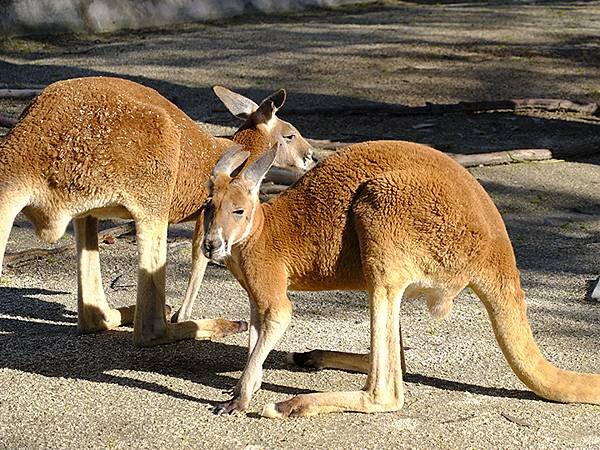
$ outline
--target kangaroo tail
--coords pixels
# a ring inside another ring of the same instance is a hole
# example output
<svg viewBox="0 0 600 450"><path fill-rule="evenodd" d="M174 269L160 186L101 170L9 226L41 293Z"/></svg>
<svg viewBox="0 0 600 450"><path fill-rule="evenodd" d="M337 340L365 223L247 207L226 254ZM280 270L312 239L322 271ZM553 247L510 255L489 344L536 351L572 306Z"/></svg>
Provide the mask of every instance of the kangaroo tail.
<svg viewBox="0 0 600 450"><path fill-rule="evenodd" d="M524 294L521 288L518 271L513 262L511 269L488 271L486 276L472 282L471 286L483 302L488 312L497 341L512 370L524 384L539 396L549 400L566 403L579 403L600 404L600 375L562 370L550 363L542 354L535 341L527 318Z"/></svg>

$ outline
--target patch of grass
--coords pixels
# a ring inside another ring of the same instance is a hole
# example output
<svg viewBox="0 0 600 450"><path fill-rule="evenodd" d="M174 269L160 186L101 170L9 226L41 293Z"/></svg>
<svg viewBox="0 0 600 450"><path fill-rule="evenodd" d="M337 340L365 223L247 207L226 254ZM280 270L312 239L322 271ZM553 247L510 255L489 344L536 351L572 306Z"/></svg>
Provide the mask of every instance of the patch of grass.
<svg viewBox="0 0 600 450"><path fill-rule="evenodd" d="M31 40L20 38L8 38L0 41L0 50L7 52L30 53L39 52L47 49L47 45L43 43Z"/></svg>
<svg viewBox="0 0 600 450"><path fill-rule="evenodd" d="M541 194L537 194L531 201L532 204L537 204L535 205L541 204L544 199L544 198Z"/></svg>
<svg viewBox="0 0 600 450"><path fill-rule="evenodd" d="M569 222L566 223L561 225L560 228L564 230L569 231L573 230L573 224Z"/></svg>
<svg viewBox="0 0 600 450"><path fill-rule="evenodd" d="M47 264L51 265L55 265L58 264L58 259L54 257L51 256L46 259Z"/></svg>
<svg viewBox="0 0 600 450"><path fill-rule="evenodd" d="M0 286L6 286L10 285L11 281L9 278L4 277L0 277Z"/></svg>

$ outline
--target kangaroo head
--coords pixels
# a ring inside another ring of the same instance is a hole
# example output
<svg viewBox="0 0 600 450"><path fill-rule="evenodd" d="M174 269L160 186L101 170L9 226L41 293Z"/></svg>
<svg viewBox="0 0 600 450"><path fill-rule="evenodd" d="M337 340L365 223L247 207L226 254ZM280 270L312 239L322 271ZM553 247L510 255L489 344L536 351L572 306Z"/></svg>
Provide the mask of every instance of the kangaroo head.
<svg viewBox="0 0 600 450"><path fill-rule="evenodd" d="M215 93L233 115L245 121L234 136L233 140L244 145L247 149L260 142L261 150L269 148L276 143L280 142L274 166L284 168L294 168L306 171L315 165L312 146L307 142L293 125L277 117L276 112L284 105L286 98L286 92L283 88L270 95L258 105L254 101L221 86L212 87Z"/></svg>
<svg viewBox="0 0 600 450"><path fill-rule="evenodd" d="M238 244L246 240L252 231L254 217L257 210L260 206L259 195L259 189L262 180L275 161L280 145L274 146L253 162L240 173L241 169L250 155L249 151L241 151L242 145L236 145L225 152L215 166L209 180L209 196L204 208L204 236L202 246L202 251L207 258L219 261L229 256L233 245Z"/></svg>

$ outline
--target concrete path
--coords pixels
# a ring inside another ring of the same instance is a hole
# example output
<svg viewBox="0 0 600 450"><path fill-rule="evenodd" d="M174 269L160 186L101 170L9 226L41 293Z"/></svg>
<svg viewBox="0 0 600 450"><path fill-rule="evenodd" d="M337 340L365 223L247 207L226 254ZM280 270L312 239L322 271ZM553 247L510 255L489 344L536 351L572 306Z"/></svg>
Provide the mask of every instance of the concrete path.
<svg viewBox="0 0 600 450"><path fill-rule="evenodd" d="M600 406L550 404L535 397L513 376L494 340L483 306L470 292L461 293L448 320L431 320L422 302L406 302L402 312L408 369L406 406L400 413L372 415L342 414L286 421L263 420L256 414L266 402L280 400L302 392L361 388L365 376L334 371L304 372L286 366L283 352L320 348L367 351L368 315L364 294L356 293L294 293L294 322L267 362L263 386L246 414L216 418L209 410L238 379L246 358L246 334L213 342L186 342L150 349L134 349L129 328L91 336L76 336L76 288L74 255L69 254L5 272L0 292L0 448L450 448L600 448ZM282 85L290 90L288 109L321 104L354 105L365 100L410 105L518 97L558 97L588 102L600 100L597 82L600 3L550 2L539 5L492 2L440 6L426 1L412 3L388 2L379 6L269 18L254 18L211 25L190 25L177 29L89 38L17 39L0 43L0 83L13 87L46 84L59 78L100 73L126 75L158 88L193 116L226 133L234 123L212 97L209 86L219 82L258 97ZM600 266L600 157L581 155L597 153L598 121L592 117L529 112L410 119L374 116L289 116L309 137L333 139L410 138L458 152L555 146L569 160L471 169L502 211L517 255L535 337L548 358L563 368L600 373L600 304L588 298ZM195 312L196 317L248 318L249 312L244 292L223 268L210 267ZM135 296L135 245L127 236L101 248L105 289L112 304L131 304ZM168 301L176 306L183 297L190 261L190 226L172 227L168 272ZM39 246L26 222L19 219L10 238L9 251ZM0 101L0 112L16 114L25 104ZM430 127L411 128L431 121Z"/></svg>

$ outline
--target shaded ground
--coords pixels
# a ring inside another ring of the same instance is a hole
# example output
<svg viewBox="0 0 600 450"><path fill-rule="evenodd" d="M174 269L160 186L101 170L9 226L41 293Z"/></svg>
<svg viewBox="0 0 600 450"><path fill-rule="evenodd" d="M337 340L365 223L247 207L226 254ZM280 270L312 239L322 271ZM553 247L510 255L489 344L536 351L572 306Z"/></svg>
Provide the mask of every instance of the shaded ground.
<svg viewBox="0 0 600 450"><path fill-rule="evenodd" d="M297 116L284 111L322 106L351 107L367 102L421 105L427 102L440 103L534 97L561 98L584 102L600 102L600 86L597 75L600 64L600 2L551 1L536 5L523 2L479 2L446 6L421 2L385 2L379 5L339 9L336 13L319 11L276 17L253 17L206 25L192 25L155 31L84 37L73 36L14 38L0 43L0 84L13 87L42 86L59 79L89 75L123 75L154 87L177 103L196 120L229 125L233 122L210 90L210 85L225 84L259 99L282 85L289 90L289 101L282 114L310 133L311 137L351 141L379 138L407 139L430 143L447 151L463 153L521 148L552 148L559 156L594 153L600 148L600 121L594 117L534 112L523 114L495 113L425 117L353 116Z"/></svg>
<svg viewBox="0 0 600 450"><path fill-rule="evenodd" d="M76 285L74 255L66 255L5 272L0 294L0 448L243 448L250 446L269 448L600 448L599 406L553 404L534 398L510 372L494 340L482 305L468 292L461 294L448 321L432 321L421 302L405 303L402 316L409 370L406 407L400 413L372 415L344 414L280 422L257 418L262 404L307 391L357 389L365 376L332 371L314 373L292 370L283 363L283 352L321 347L365 352L368 344L368 314L362 293L294 293L294 322L268 361L264 383L247 415L216 417L209 412L213 402L227 399L221 391L234 385L246 360L246 335L215 342L188 342L142 350L133 348L130 328L92 336L75 336ZM587 102L600 100L598 81L600 2L550 2L540 5L494 2L440 6L421 1L269 18L252 18L211 25L191 25L175 30L82 38L24 39L1 42L0 81L10 87L40 85L65 77L99 73L125 75L158 88L196 119L215 125L218 132L228 132L234 124L213 97L208 86L221 82L257 98L282 85L290 90L288 109L334 104L341 106L371 101L412 105L521 97L556 97ZM309 137L352 141L386 137L430 142L446 150L459 152L548 147L559 150L571 160L473 169L473 173L489 191L505 217L522 272L535 335L546 356L561 367L600 372L600 304L585 299L600 266L600 158L580 156L598 150L599 131L597 118L535 112L524 114L495 113L407 118L380 116L287 116ZM135 245L126 236L101 249L106 293L115 305L129 304L135 298ZM246 318L249 312L244 294L224 269L210 267L194 316ZM168 270L168 301L176 305L183 296L190 260L190 226L173 227ZM19 220L11 236L9 251L38 245L26 223ZM4 103L0 111L16 115L24 103ZM120 276L119 288L109 287Z"/></svg>

